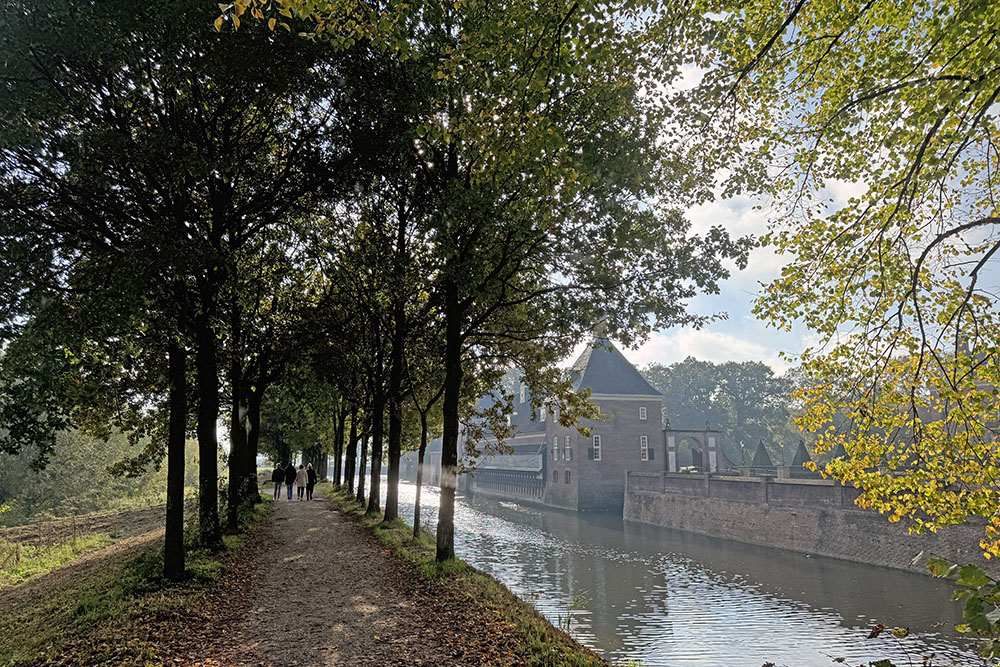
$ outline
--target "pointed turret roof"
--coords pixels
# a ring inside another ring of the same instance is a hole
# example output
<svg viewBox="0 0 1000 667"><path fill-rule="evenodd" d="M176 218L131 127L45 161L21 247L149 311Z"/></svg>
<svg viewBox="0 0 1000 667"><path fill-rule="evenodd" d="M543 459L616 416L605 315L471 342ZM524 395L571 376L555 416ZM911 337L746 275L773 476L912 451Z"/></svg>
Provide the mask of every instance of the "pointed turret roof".
<svg viewBox="0 0 1000 667"><path fill-rule="evenodd" d="M768 453L762 440L761 440L752 461L752 467L775 467Z"/></svg>
<svg viewBox="0 0 1000 667"><path fill-rule="evenodd" d="M833 450L832 454L831 459L845 459L845 460L850 458L843 444L844 443L838 443L837 447Z"/></svg>
<svg viewBox="0 0 1000 667"><path fill-rule="evenodd" d="M792 466L800 469L807 462L811 461L811 457L808 450L805 445L804 441L800 440L796 453L793 459Z"/></svg>
<svg viewBox="0 0 1000 667"><path fill-rule="evenodd" d="M637 395L661 397L661 394L650 385L609 339L599 336L595 337L572 366L571 370L574 390L589 386L593 394Z"/></svg>

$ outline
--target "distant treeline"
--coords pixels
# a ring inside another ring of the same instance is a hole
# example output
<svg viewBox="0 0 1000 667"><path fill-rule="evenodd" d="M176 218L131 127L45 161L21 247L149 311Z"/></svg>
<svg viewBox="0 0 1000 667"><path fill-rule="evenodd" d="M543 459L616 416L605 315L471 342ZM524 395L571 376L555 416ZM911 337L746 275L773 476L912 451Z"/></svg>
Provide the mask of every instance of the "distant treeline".
<svg viewBox="0 0 1000 667"><path fill-rule="evenodd" d="M165 503L166 466L149 466L135 470L131 476L113 475L108 469L135 454L135 449L122 434L114 434L106 441L89 437L75 431L65 431L57 435L58 445L49 465L39 471L31 468L34 452L26 450L17 455L0 454L0 526L11 526L50 516L66 516L113 510L138 508ZM186 486L190 488L197 485L197 448L192 442L187 451L188 460Z"/></svg>
<svg viewBox="0 0 1000 667"><path fill-rule="evenodd" d="M794 369L778 377L769 366L759 361L714 363L688 357L684 361L668 365L654 363L641 370L643 376L664 395L663 419L674 429L701 429L708 425L724 433L723 448L729 459L738 465L751 461L758 445L762 441L775 465L790 464L800 440L811 441L811 436L800 431L793 421L794 406L791 395L800 383L798 370Z"/></svg>

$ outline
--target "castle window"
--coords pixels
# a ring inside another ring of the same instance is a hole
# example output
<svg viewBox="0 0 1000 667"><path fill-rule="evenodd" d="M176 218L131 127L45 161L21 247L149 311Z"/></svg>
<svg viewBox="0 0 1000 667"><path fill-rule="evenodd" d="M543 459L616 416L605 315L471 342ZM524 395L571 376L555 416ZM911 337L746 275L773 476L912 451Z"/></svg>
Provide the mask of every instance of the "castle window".
<svg viewBox="0 0 1000 667"><path fill-rule="evenodd" d="M572 447L571 438L570 434L565 436L564 453L564 459L567 461L572 461Z"/></svg>
<svg viewBox="0 0 1000 667"><path fill-rule="evenodd" d="M558 460L559 454L559 445L558 447L559 440L558 436L554 436L552 443L552 460L554 461Z"/></svg>
<svg viewBox="0 0 1000 667"><path fill-rule="evenodd" d="M649 459L648 437L645 434L640 437L640 455L641 461L648 461Z"/></svg>
<svg viewBox="0 0 1000 667"><path fill-rule="evenodd" d="M541 422L546 420L547 411L545 406L540 407L540 418Z"/></svg>
<svg viewBox="0 0 1000 667"><path fill-rule="evenodd" d="M571 480L571 472L570 470L566 470L564 474L564 479L566 484L569 484Z"/></svg>
<svg viewBox="0 0 1000 667"><path fill-rule="evenodd" d="M601 440L601 436L596 434L592 436L593 440L592 441L593 443L591 451L592 457L591 455L592 460L597 461L602 461Z"/></svg>
<svg viewBox="0 0 1000 667"><path fill-rule="evenodd" d="M554 470L552 472L552 481L555 483L559 482L558 481L558 471Z"/></svg>
<svg viewBox="0 0 1000 667"><path fill-rule="evenodd" d="M522 383L520 387L520 403L524 403L525 402L526 390L526 386Z"/></svg>
<svg viewBox="0 0 1000 667"><path fill-rule="evenodd" d="M639 419L642 420L646 420L647 418L647 408L644 406L640 406L639 409Z"/></svg>
<svg viewBox="0 0 1000 667"><path fill-rule="evenodd" d="M559 418L559 405L554 405L552 411L554 420L558 420Z"/></svg>

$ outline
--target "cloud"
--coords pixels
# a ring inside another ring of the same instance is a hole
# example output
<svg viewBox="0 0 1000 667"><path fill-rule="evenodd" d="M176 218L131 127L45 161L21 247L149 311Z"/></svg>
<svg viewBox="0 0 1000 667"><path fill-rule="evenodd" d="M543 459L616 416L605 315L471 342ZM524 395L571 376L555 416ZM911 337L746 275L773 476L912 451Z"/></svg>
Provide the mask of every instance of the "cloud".
<svg viewBox="0 0 1000 667"><path fill-rule="evenodd" d="M832 205L832 210L836 210L846 206L850 199L855 198L859 199L866 194L869 189L867 185L857 181L848 181L837 179L827 179L824 183L825 190L833 199Z"/></svg>
<svg viewBox="0 0 1000 667"><path fill-rule="evenodd" d="M762 200L746 196L738 196L730 199L711 201L689 209L686 214L695 233L703 233L714 226L722 226L734 237L751 236L758 239L768 231L768 223L773 211ZM735 272L731 280L743 291L750 285L756 292L757 284L768 282L777 277L786 260L769 247L756 248L751 252L747 268L739 272Z"/></svg>
<svg viewBox="0 0 1000 667"><path fill-rule="evenodd" d="M689 356L715 363L753 361L760 361L771 367L777 374L781 374L789 367L788 363L780 358L777 349L743 338L721 332L705 330L681 329L673 331L656 333L644 344L635 350L622 350L626 357L639 368L651 363L660 363L666 365L682 361Z"/></svg>

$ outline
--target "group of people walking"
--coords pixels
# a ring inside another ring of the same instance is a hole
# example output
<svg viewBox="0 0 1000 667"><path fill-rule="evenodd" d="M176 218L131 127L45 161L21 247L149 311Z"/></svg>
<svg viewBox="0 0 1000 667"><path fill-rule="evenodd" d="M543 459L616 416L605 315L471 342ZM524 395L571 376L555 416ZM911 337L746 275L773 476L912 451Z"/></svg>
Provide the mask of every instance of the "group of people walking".
<svg viewBox="0 0 1000 667"><path fill-rule="evenodd" d="M292 500L293 486L297 488L297 496L299 500L307 499L312 500L313 492L317 479L317 475L311 464L305 465L300 464L297 470L293 463L289 462L286 466L279 466L274 469L271 480L274 485L274 500L278 501L283 481L287 487L287 499Z"/></svg>

